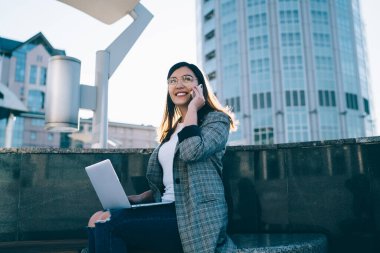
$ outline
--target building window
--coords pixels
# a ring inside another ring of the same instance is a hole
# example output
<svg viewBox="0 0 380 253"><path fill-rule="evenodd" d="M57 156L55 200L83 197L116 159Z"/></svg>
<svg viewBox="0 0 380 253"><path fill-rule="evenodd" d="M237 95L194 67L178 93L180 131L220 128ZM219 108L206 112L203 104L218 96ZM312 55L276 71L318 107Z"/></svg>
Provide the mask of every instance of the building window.
<svg viewBox="0 0 380 253"><path fill-rule="evenodd" d="M262 144L272 144L274 143L273 139L273 129L272 127L268 127L266 128L255 128L254 131L254 143L259 145Z"/></svg>
<svg viewBox="0 0 380 253"><path fill-rule="evenodd" d="M25 90L25 88L24 87L20 87L19 92L20 96L24 96ZM21 99L22 101L22 98Z"/></svg>
<svg viewBox="0 0 380 253"><path fill-rule="evenodd" d="M300 46L301 44L301 40L300 33L282 33L281 36L281 43L283 47Z"/></svg>
<svg viewBox="0 0 380 253"><path fill-rule="evenodd" d="M321 106L330 107L334 107L336 106L335 91L321 90L318 91L318 95L319 105Z"/></svg>
<svg viewBox="0 0 380 253"><path fill-rule="evenodd" d="M40 70L40 83L38 84L42 85L46 85L46 78L47 72L47 68L43 67L41 67Z"/></svg>
<svg viewBox="0 0 380 253"><path fill-rule="evenodd" d="M36 84L37 74L37 66L35 65L31 65L30 68L29 79L29 83L32 84Z"/></svg>
<svg viewBox="0 0 380 253"><path fill-rule="evenodd" d="M233 112L240 112L240 97L234 97L232 98L226 99L226 105L230 107Z"/></svg>
<svg viewBox="0 0 380 253"><path fill-rule="evenodd" d="M282 24L289 23L287 24L294 23L299 23L299 21L298 10L288 10L284 11L280 11L280 23Z"/></svg>
<svg viewBox="0 0 380 253"><path fill-rule="evenodd" d="M271 100L271 93L269 92L265 92L267 93L256 93L252 95L253 109L258 109L271 108L272 105Z"/></svg>
<svg viewBox="0 0 380 253"><path fill-rule="evenodd" d="M370 112L369 103L368 99L364 98L363 99L364 110L369 116Z"/></svg>
<svg viewBox="0 0 380 253"><path fill-rule="evenodd" d="M34 126L39 126L43 127L45 123L46 122L42 119L32 119L31 121L31 125Z"/></svg>
<svg viewBox="0 0 380 253"><path fill-rule="evenodd" d="M205 39L206 41L211 39L214 38L215 34L215 30L212 30L205 35Z"/></svg>
<svg viewBox="0 0 380 253"><path fill-rule="evenodd" d="M40 91L34 90L30 90L28 94L28 99L27 103L29 110L33 112L37 112L43 110L44 108L44 93Z"/></svg>
<svg viewBox="0 0 380 253"><path fill-rule="evenodd" d="M204 17L205 22L206 21L211 20L214 16L214 10L211 10L211 11L207 13Z"/></svg>
<svg viewBox="0 0 380 253"><path fill-rule="evenodd" d="M222 29L222 35L225 36L230 36L231 34L235 34L237 30L237 22L238 21L234 20L233 21L223 24Z"/></svg>
<svg viewBox="0 0 380 253"><path fill-rule="evenodd" d="M15 77L15 81L18 82L24 82L25 78L26 59L26 54L22 52L14 52L13 55L16 59L16 64Z"/></svg>
<svg viewBox="0 0 380 253"><path fill-rule="evenodd" d="M268 36L266 35L262 35L264 36L258 36L250 38L250 48L251 50L255 50L259 49L268 48Z"/></svg>
<svg viewBox="0 0 380 253"><path fill-rule="evenodd" d="M301 70L303 69L302 56L283 56L283 66L284 70L297 70L295 69Z"/></svg>
<svg viewBox="0 0 380 253"><path fill-rule="evenodd" d="M305 106L306 105L305 94L304 90L294 90L290 91L288 90L285 92L285 96L286 106L291 107Z"/></svg>
<svg viewBox="0 0 380 253"><path fill-rule="evenodd" d="M346 105L348 109L358 110L358 101L357 96L356 94L346 93L345 92L346 98Z"/></svg>
<svg viewBox="0 0 380 253"><path fill-rule="evenodd" d="M307 112L303 110L290 110L286 112L286 121L287 141L290 142L294 142L307 141L309 140L308 119Z"/></svg>
<svg viewBox="0 0 380 253"><path fill-rule="evenodd" d="M215 50L212 50L212 51L207 54L206 53L205 59L206 57L206 61L208 61L214 58L215 58L216 53Z"/></svg>
<svg viewBox="0 0 380 253"><path fill-rule="evenodd" d="M224 16L232 12L235 12L236 10L236 5L235 0L230 0L230 1L223 3L222 2L221 9L221 14Z"/></svg>
<svg viewBox="0 0 380 253"><path fill-rule="evenodd" d="M305 98L305 91L304 90L300 90L300 102L301 106L302 106L306 105Z"/></svg>
<svg viewBox="0 0 380 253"><path fill-rule="evenodd" d="M316 56L315 61L316 59L316 66L317 70L333 70L333 61L331 57L327 56Z"/></svg>
<svg viewBox="0 0 380 253"><path fill-rule="evenodd" d="M54 137L54 134L52 133L48 133L47 137L48 141L51 141L49 142L53 141Z"/></svg>
<svg viewBox="0 0 380 253"><path fill-rule="evenodd" d="M272 93L268 92L266 94L266 100L267 108L271 108L271 94Z"/></svg>
<svg viewBox="0 0 380 253"><path fill-rule="evenodd" d="M37 138L37 133L32 131L30 134L30 139L32 140L36 140Z"/></svg>
<svg viewBox="0 0 380 253"><path fill-rule="evenodd" d="M261 59L253 60L251 62L251 73L255 74L258 73L269 72L270 68L269 62L269 58L265 58Z"/></svg>
<svg viewBox="0 0 380 253"><path fill-rule="evenodd" d="M313 33L314 46L315 45L317 47L330 47L331 45L330 40L330 36L329 34L319 33Z"/></svg>
<svg viewBox="0 0 380 253"><path fill-rule="evenodd" d="M267 17L266 13L262 13L251 16L248 17L248 22L249 28L251 28L265 26L267 25Z"/></svg>
<svg viewBox="0 0 380 253"><path fill-rule="evenodd" d="M43 56L39 55L37 55L37 60L36 58L37 62L42 62L43 60Z"/></svg>
<svg viewBox="0 0 380 253"><path fill-rule="evenodd" d="M315 24L328 24L328 13L324 11L320 11L312 10L311 12L312 18L312 22Z"/></svg>
<svg viewBox="0 0 380 253"><path fill-rule="evenodd" d="M291 106L291 96L290 98L291 94L290 91L286 91L286 106Z"/></svg>
<svg viewBox="0 0 380 253"><path fill-rule="evenodd" d="M15 79L16 82L22 82L22 84L25 80L26 60L26 56L27 52L28 52L36 46L35 44L25 44L12 53L12 56L16 58L16 62Z"/></svg>
<svg viewBox="0 0 380 253"><path fill-rule="evenodd" d="M216 78L216 71L214 71L210 73L206 76L208 76L208 80L210 81Z"/></svg>
<svg viewBox="0 0 380 253"><path fill-rule="evenodd" d="M4 99L4 95L1 91L0 93L0 99L3 100Z"/></svg>
<svg viewBox="0 0 380 253"><path fill-rule="evenodd" d="M266 0L248 0L248 7L250 7L256 5L265 4Z"/></svg>

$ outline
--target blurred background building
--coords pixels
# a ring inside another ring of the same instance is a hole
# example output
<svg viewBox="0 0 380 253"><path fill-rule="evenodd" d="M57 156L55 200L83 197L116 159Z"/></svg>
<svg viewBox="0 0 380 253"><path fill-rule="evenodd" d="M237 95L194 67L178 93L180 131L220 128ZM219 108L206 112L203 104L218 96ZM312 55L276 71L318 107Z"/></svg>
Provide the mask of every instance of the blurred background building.
<svg viewBox="0 0 380 253"><path fill-rule="evenodd" d="M375 131L366 52L366 43L359 1L332 0L197 0L198 35L198 56L219 99L232 107L240 123L240 129L231 135L229 144L265 144L360 137L373 135Z"/></svg>
<svg viewBox="0 0 380 253"><path fill-rule="evenodd" d="M49 58L56 55L65 55L65 51L53 48L52 46L42 33L38 33L27 41L23 42L16 41L0 37L0 147L60 147L64 148L75 147L91 147L91 120L81 120L79 132L70 134L64 133L47 132L44 128L45 98L47 69ZM109 147L126 148L144 148L155 147L157 144L155 127L151 126L137 125L109 122ZM11 138L7 141L6 132Z"/></svg>

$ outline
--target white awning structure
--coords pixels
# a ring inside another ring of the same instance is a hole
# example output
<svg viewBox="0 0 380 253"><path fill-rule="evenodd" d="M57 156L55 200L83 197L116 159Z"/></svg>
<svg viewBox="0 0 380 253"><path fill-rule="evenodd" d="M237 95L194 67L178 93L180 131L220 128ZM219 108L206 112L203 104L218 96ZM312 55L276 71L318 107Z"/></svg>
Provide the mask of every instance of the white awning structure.
<svg viewBox="0 0 380 253"><path fill-rule="evenodd" d="M95 18L104 23L109 25L115 22L130 13L136 6L139 2L139 0L79 0L81 1L75 0L57 0L71 6Z"/></svg>
<svg viewBox="0 0 380 253"><path fill-rule="evenodd" d="M16 113L27 112L28 110L27 108L23 103L8 87L1 83L0 84L0 118L8 117L9 113L18 114Z"/></svg>

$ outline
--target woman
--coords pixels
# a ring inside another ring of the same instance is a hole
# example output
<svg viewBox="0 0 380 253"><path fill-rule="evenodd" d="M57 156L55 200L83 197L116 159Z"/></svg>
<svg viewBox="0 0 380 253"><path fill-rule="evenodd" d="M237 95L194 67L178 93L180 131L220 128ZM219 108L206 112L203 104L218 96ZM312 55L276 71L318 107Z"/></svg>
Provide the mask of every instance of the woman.
<svg viewBox="0 0 380 253"><path fill-rule="evenodd" d="M137 247L141 246L165 252L183 252L187 253L216 252L233 252L237 249L226 233L227 223L227 208L221 176L222 172L222 159L230 130L236 129L232 114L226 109L222 107L214 95L209 91L202 73L197 66L184 62L180 62L171 67L167 75L168 89L166 105L163 119L158 132L160 144L153 152L150 158L146 176L151 189L139 195L127 196L132 203L157 202L172 202L170 204L134 209L125 209L94 213L89 222L89 246L90 252L125 252L125 247Z"/></svg>

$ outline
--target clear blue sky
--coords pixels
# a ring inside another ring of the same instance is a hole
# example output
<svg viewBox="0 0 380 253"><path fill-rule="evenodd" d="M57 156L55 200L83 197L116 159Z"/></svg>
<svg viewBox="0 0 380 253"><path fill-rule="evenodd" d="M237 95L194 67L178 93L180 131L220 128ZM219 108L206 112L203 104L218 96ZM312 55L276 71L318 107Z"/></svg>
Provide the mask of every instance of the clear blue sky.
<svg viewBox="0 0 380 253"><path fill-rule="evenodd" d="M167 71L172 64L182 60L197 63L195 0L141 0L142 4L155 16L140 38L111 78L109 86L109 120L127 123L153 125L157 126L161 120L166 92L166 77ZM54 0L0 0L0 36L20 41L24 41L41 31L55 48L66 50L67 55L80 59L82 63L81 83L94 84L95 55L96 51L104 49L127 27L131 20L127 17L109 26L104 24L69 6ZM380 113L380 98L375 94L380 94L380 71L378 71L380 64L380 35L378 31L380 3L378 0L361 0L362 12L366 24L368 52L373 90L373 99L375 100L376 114ZM90 115L85 113L84 117Z"/></svg>

